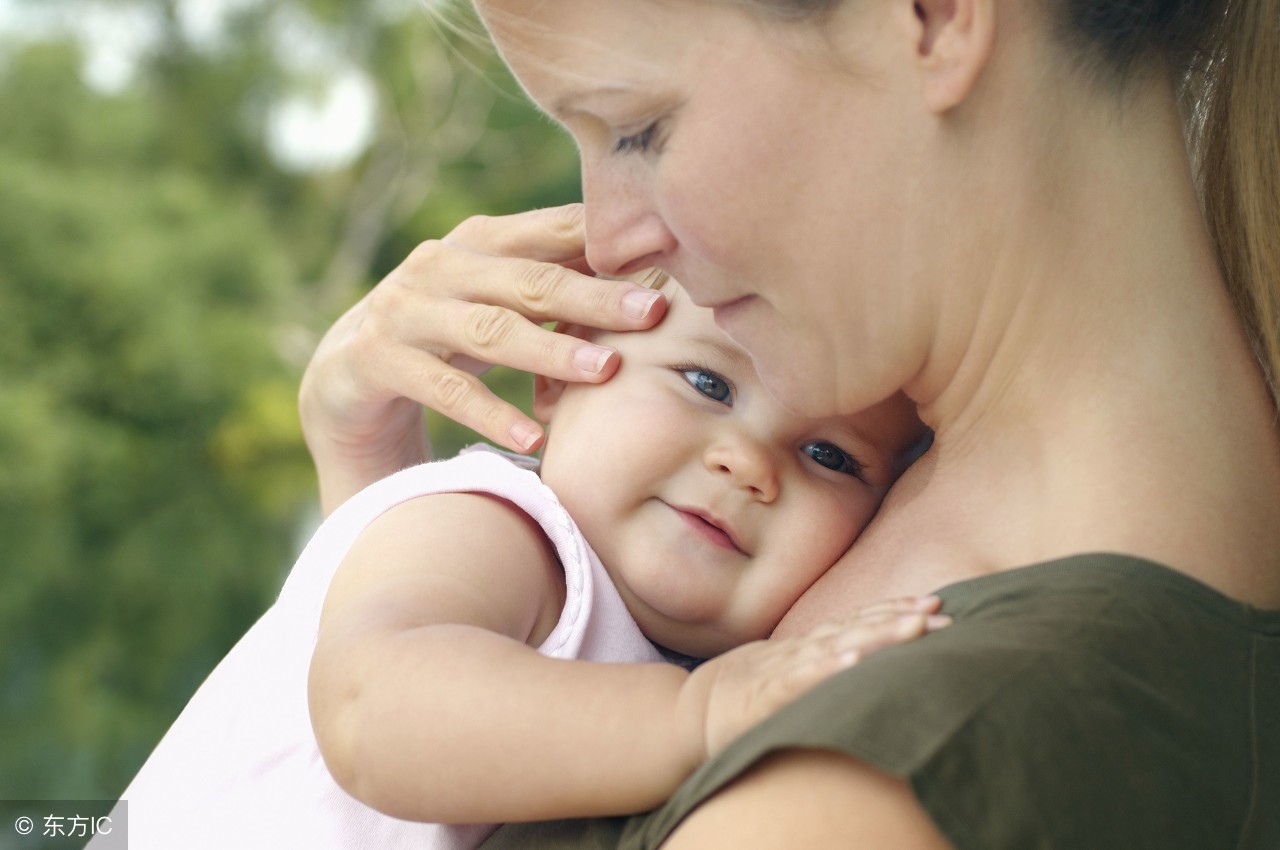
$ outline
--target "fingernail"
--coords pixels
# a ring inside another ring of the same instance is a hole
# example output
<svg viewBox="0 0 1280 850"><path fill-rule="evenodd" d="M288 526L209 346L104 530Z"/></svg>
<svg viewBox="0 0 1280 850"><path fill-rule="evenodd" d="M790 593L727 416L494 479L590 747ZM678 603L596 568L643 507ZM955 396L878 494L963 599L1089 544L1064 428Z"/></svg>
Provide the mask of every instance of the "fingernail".
<svg viewBox="0 0 1280 850"><path fill-rule="evenodd" d="M526 422L519 422L511 427L509 434L512 440L520 450L527 451L537 442L541 435L541 429Z"/></svg>
<svg viewBox="0 0 1280 850"><path fill-rule="evenodd" d="M608 349L595 346L582 346L573 353L573 363L575 367L586 373L597 374L603 369L612 351Z"/></svg>
<svg viewBox="0 0 1280 850"><path fill-rule="evenodd" d="M915 603L917 608L922 609L930 608L940 604L941 601L939 597L935 595L929 595L917 598Z"/></svg>
<svg viewBox="0 0 1280 850"><path fill-rule="evenodd" d="M953 620L952 617L945 615L930 615L926 621L926 625L929 630L941 629L952 624Z"/></svg>
<svg viewBox="0 0 1280 850"><path fill-rule="evenodd" d="M898 616L895 628L895 633L906 635L912 635L924 629L928 620L925 615L920 613L903 613Z"/></svg>
<svg viewBox="0 0 1280 850"><path fill-rule="evenodd" d="M634 290L623 296L621 304L624 313L631 318L642 319L647 315L660 296L659 292L644 290Z"/></svg>

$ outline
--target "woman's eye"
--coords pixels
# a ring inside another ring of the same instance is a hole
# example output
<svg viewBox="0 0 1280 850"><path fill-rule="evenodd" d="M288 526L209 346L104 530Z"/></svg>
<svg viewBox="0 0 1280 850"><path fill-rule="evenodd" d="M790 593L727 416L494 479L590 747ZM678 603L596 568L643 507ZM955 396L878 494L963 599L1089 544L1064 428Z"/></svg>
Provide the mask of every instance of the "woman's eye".
<svg viewBox="0 0 1280 850"><path fill-rule="evenodd" d="M852 475L861 479L863 471L861 465L843 450L833 444L824 442L814 442L804 446L802 450L813 460L827 469Z"/></svg>
<svg viewBox="0 0 1280 850"><path fill-rule="evenodd" d="M659 124L655 121L638 133L620 138L617 142L614 149L616 153L643 153L649 151L653 143Z"/></svg>
<svg viewBox="0 0 1280 850"><path fill-rule="evenodd" d="M686 380L701 394L715 401L726 404L731 404L732 390L727 380L716 373L700 369L683 369L682 373Z"/></svg>

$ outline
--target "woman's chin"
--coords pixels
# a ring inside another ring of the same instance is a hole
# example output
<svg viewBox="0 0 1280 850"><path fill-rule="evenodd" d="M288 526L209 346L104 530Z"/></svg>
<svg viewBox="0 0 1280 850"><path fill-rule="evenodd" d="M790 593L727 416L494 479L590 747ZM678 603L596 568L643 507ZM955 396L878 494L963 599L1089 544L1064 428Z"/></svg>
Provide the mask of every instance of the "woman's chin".
<svg viewBox="0 0 1280 850"><path fill-rule="evenodd" d="M778 404L794 414L809 418L821 418L840 415L846 412L838 409L836 385L833 375L828 374L825 368L816 369L811 367L798 368L786 362L785 354L778 357L767 357L753 358L762 384Z"/></svg>
<svg viewBox="0 0 1280 850"><path fill-rule="evenodd" d="M791 412L808 417L838 416L835 375L828 360L813 352L812 340L790 324L763 299L757 296L748 296L715 309L716 325L747 351L763 384L776 401Z"/></svg>
<svg viewBox="0 0 1280 850"><path fill-rule="evenodd" d="M775 347L778 342L777 336L781 329L771 320L772 314L764 300L755 295L746 295L729 302L712 307L714 321L717 326L755 358L765 350Z"/></svg>

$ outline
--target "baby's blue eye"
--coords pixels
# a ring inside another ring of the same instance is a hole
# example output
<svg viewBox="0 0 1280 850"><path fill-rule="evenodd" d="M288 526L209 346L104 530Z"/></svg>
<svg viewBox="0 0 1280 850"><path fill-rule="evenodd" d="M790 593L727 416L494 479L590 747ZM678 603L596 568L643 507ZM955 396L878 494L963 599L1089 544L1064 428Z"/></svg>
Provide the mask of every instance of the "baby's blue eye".
<svg viewBox="0 0 1280 850"><path fill-rule="evenodd" d="M825 442L814 442L804 446L802 450L813 460L827 469L852 475L858 478L862 478L862 467L857 461L841 449L833 444Z"/></svg>
<svg viewBox="0 0 1280 850"><path fill-rule="evenodd" d="M722 377L716 373L700 369L683 369L682 373L687 381L699 392L712 400L726 404L731 404L732 391L728 382Z"/></svg>

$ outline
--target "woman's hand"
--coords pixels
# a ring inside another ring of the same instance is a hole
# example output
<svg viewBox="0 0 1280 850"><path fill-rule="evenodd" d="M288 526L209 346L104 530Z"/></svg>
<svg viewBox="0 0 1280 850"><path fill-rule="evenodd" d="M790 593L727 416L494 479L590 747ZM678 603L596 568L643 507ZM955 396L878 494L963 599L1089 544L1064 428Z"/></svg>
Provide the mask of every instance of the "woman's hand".
<svg viewBox="0 0 1280 850"><path fill-rule="evenodd" d="M870 606L845 619L821 625L806 635L786 639L776 638L746 644L711 660L694 670L681 688L678 709L687 721L701 732L703 761L716 755L735 738L827 678L883 648L906 642L950 624L950 617L938 615L940 599L931 597L895 599Z"/></svg>
<svg viewBox="0 0 1280 850"><path fill-rule="evenodd" d="M617 369L617 353L541 327L539 323L556 320L609 330L634 330L653 326L666 310L661 295L630 282L603 280L586 275L583 208L578 204L502 217L473 217L441 239L425 242L327 331L301 380L300 407L303 431L319 475L323 511L326 515L357 490L398 469L428 459L429 450L422 422L424 405L511 449L527 453L541 442L541 426L513 406L494 396L476 376L493 363L569 381L600 382Z"/></svg>

